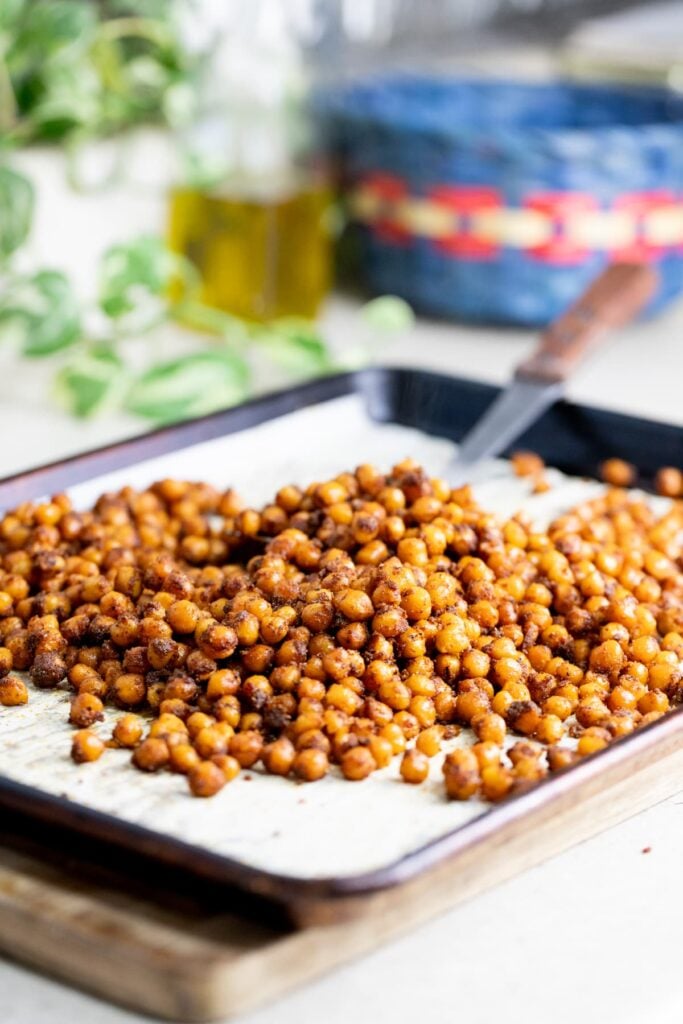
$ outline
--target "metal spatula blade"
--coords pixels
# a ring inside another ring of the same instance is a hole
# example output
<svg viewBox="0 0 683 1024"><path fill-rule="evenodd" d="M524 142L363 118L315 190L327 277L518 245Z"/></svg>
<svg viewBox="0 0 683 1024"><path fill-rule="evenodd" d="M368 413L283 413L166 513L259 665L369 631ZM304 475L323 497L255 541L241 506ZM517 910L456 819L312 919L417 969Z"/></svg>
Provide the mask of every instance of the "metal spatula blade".
<svg viewBox="0 0 683 1024"><path fill-rule="evenodd" d="M613 331L631 321L653 296L657 283L657 276L653 267L643 264L618 263L610 266L592 283L575 304L544 332L534 353L518 367L510 384L494 401L478 422L464 438L447 470L447 479L456 486L466 481L473 467L480 461L500 454L545 412L562 395L566 381L587 355L601 346Z"/></svg>
<svg viewBox="0 0 683 1024"><path fill-rule="evenodd" d="M486 459L491 458L503 451L530 426L561 396L563 386L542 384L531 380L515 379L494 401L461 443L456 457L449 466L449 480L453 485L462 482L475 464Z"/></svg>

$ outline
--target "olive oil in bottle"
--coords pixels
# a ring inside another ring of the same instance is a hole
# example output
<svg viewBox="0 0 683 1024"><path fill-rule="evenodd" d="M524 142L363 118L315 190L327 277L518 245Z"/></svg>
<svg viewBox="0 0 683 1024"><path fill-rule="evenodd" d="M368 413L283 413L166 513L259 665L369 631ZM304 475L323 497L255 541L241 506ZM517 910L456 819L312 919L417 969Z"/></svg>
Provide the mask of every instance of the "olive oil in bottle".
<svg viewBox="0 0 683 1024"><path fill-rule="evenodd" d="M330 189L323 183L307 181L276 192L231 190L225 186L206 191L190 187L176 187L169 196L168 235L171 248L187 256L198 269L202 282L202 301L244 319L261 321L284 316L314 317L331 284Z"/></svg>
<svg viewBox="0 0 683 1024"><path fill-rule="evenodd" d="M177 133L181 158L169 200L166 230L171 248L188 257L200 273L204 302L241 318L260 321L289 316L314 317L331 284L331 194L326 173L325 127L320 119L314 99L318 74L315 64L315 32L294 6L274 0L250 0L241 4L224 4L226 15L218 20L210 53L201 61L193 115Z"/></svg>

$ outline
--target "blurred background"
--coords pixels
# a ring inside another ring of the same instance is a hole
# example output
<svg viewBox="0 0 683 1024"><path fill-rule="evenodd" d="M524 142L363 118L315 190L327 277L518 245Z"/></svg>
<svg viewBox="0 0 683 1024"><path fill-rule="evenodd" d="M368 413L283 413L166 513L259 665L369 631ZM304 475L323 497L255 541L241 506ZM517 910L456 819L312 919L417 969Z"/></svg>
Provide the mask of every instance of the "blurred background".
<svg viewBox="0 0 683 1024"><path fill-rule="evenodd" d="M14 440L0 455L2 475L167 423L211 412L311 376L391 360L501 381L535 331L562 310L605 263L621 258L656 262L662 284L648 314L672 325L670 306L683 287L683 4L591 0L143 0L1 0L0 31L0 421ZM601 377L582 396L644 412L641 396L680 368L673 333L667 326L655 360L642 356L637 382L628 374L611 396ZM633 336L631 351L643 352L643 336Z"/></svg>

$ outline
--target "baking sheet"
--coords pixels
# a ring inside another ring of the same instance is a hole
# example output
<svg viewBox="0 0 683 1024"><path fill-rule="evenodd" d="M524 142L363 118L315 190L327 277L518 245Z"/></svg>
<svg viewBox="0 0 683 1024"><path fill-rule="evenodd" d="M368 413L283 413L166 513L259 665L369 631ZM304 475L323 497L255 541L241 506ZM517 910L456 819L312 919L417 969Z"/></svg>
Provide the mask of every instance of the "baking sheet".
<svg viewBox="0 0 683 1024"><path fill-rule="evenodd" d="M353 876L383 867L491 809L481 801L451 802L444 800L440 757L433 758L429 780L420 787L407 786L399 777L399 760L361 783L350 783L333 772L316 784L303 784L267 775L256 768L244 773L208 802L190 797L184 777L167 773L150 776L133 769L128 751L107 750L99 762L76 767L69 757L72 729L67 722L70 692L40 691L31 687L30 702L22 708L0 708L0 772L9 778L263 870L302 879ZM220 487L234 486L250 504L266 502L280 486L288 482L307 483L371 461L384 470L408 454L420 460L433 476L442 472L453 450L451 443L402 426L376 423L368 418L361 397L354 395L310 407L244 432L219 438L94 479L69 490L77 508L88 506L100 493L130 484L140 488L166 476L209 481ZM524 506L540 525L602 488L597 482L564 477L558 471L549 471L554 487L544 495L530 495L530 482L514 477L506 463L494 462L481 471L475 494L485 506L507 515ZM96 728L106 737L120 712L107 708L105 721ZM448 747L471 742L465 732Z"/></svg>

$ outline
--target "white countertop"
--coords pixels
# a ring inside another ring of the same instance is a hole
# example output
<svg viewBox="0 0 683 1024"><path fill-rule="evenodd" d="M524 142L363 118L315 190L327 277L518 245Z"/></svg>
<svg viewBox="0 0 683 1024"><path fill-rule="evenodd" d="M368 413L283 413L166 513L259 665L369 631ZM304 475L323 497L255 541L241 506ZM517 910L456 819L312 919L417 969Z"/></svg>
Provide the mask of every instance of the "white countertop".
<svg viewBox="0 0 683 1024"><path fill-rule="evenodd" d="M556 1024L587 1022L670 1024L680 1021L683 978L680 968L680 941L683 899L678 882L681 853L683 797L676 797L487 893L354 964L341 969L240 1020L239 1024L295 1024L364 1024L385 1019L397 1024L427 1018L435 1024L464 1019L470 1024L489 1024L498 1018L512 1024L549 1020ZM571 384L572 398L682 425L683 305L654 322L630 329ZM19 384L8 376L0 387L0 476L138 432L139 423L120 417L84 425L13 399ZM386 352L386 361L502 382L532 342L529 333L423 322ZM10 963L0 962L1 1017L3 1024L137 1024L149 1019L126 1013ZM352 303L337 298L325 317L329 336L340 346L353 328Z"/></svg>

